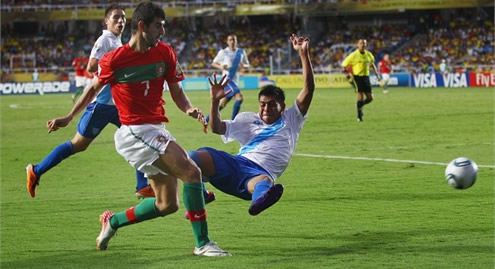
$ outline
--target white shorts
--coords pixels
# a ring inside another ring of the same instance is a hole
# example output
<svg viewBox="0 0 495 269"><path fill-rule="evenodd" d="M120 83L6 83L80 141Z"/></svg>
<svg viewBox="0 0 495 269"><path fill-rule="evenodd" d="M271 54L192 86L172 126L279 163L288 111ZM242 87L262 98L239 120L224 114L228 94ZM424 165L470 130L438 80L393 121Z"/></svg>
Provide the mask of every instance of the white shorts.
<svg viewBox="0 0 495 269"><path fill-rule="evenodd" d="M86 85L86 81L87 83L86 77L82 76L75 76L75 83L76 87L83 87L83 89Z"/></svg>
<svg viewBox="0 0 495 269"><path fill-rule="evenodd" d="M386 73L382 73L381 76L383 81L388 81L390 78L390 74Z"/></svg>
<svg viewBox="0 0 495 269"><path fill-rule="evenodd" d="M165 174L165 172L152 165L159 157L160 155L165 153L167 147L170 141L175 141L175 139L165 128L164 124L146 124L142 125L122 125L114 134L116 150L121 155L136 169L148 175Z"/></svg>

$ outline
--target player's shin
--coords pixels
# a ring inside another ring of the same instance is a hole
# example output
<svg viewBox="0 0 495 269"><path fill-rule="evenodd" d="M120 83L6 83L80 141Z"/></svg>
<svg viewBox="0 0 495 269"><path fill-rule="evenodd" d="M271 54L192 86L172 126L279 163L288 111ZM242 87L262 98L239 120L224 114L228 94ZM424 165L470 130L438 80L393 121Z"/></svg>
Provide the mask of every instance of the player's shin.
<svg viewBox="0 0 495 269"><path fill-rule="evenodd" d="M34 171L36 175L40 177L46 172L58 164L65 159L74 154L72 143L69 141L66 142L58 146L41 162L37 165L35 166Z"/></svg>
<svg viewBox="0 0 495 269"><path fill-rule="evenodd" d="M239 112L241 107L242 101L244 100L236 100L233 106L233 110L231 119L233 120Z"/></svg>
<svg viewBox="0 0 495 269"><path fill-rule="evenodd" d="M183 183L183 199L185 207L188 212L192 227L195 239L196 247L200 247L210 242L208 235L208 230L206 218L205 202L202 194L203 192L202 183Z"/></svg>
<svg viewBox="0 0 495 269"><path fill-rule="evenodd" d="M156 198L152 198L148 199L145 199L140 203L134 207L132 207L124 211L114 214L110 220L111 227L115 230L121 227L140 222L147 220L153 219L157 217L162 216L155 206Z"/></svg>

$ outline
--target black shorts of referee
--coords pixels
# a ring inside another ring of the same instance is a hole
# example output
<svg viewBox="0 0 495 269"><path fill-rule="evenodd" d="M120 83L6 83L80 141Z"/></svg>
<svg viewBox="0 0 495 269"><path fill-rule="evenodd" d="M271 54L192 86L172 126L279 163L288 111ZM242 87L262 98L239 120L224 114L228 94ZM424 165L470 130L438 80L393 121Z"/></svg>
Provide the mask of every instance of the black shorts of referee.
<svg viewBox="0 0 495 269"><path fill-rule="evenodd" d="M354 79L357 87L357 91L359 92L370 93L372 92L369 76L356 76L355 74Z"/></svg>

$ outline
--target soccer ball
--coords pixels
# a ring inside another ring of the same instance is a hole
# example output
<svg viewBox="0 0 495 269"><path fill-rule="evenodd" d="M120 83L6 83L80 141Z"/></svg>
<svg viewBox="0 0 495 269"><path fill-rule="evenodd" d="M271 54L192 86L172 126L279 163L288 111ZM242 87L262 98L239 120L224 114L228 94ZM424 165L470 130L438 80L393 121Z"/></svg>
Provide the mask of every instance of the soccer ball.
<svg viewBox="0 0 495 269"><path fill-rule="evenodd" d="M447 183L451 186L457 189L466 189L472 186L475 182L477 177L478 169L477 164L473 161L467 158L463 157L459 157L451 161L447 166L445 171L445 175Z"/></svg>

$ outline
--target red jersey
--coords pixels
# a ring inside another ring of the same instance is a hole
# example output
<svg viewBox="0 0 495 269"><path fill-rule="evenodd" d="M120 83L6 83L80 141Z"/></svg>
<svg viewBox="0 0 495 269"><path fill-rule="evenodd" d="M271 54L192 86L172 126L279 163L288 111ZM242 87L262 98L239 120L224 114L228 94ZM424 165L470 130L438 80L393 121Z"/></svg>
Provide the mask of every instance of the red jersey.
<svg viewBox="0 0 495 269"><path fill-rule="evenodd" d="M75 75L78 76L85 76L85 72L87 64L88 64L89 58L78 57L73 60L72 64L75 68Z"/></svg>
<svg viewBox="0 0 495 269"><path fill-rule="evenodd" d="M391 71L391 61L389 60L382 59L379 63L380 69L380 73L382 73L389 74Z"/></svg>
<svg viewBox="0 0 495 269"><path fill-rule="evenodd" d="M162 98L164 81L171 83L179 82L185 79L184 75L181 69L174 51L169 45L159 42L157 46L151 48L144 53L142 53L132 50L128 44L120 47L104 55L99 61L99 65L101 69L98 78L99 84L103 85L110 84L113 98L119 114L120 122L125 125L155 124L162 122L168 122L163 105L166 103Z"/></svg>

